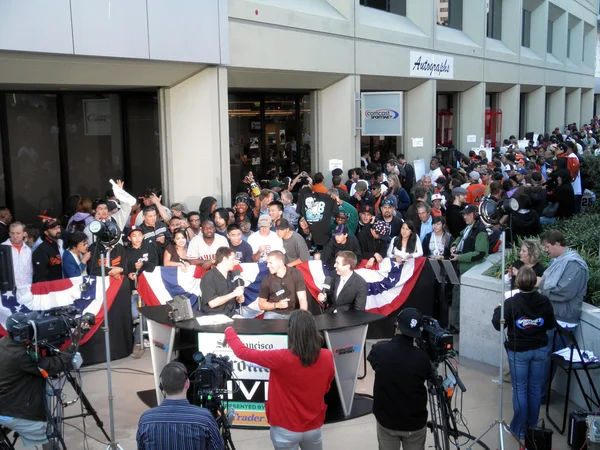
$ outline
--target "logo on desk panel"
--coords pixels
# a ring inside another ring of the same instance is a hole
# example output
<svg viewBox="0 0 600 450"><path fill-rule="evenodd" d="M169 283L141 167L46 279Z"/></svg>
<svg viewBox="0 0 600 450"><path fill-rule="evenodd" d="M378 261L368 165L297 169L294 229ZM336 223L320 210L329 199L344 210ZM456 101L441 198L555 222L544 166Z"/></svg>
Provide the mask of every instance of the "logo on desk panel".
<svg viewBox="0 0 600 450"><path fill-rule="evenodd" d="M360 346L352 345L348 345L350 346L339 347L341 348L335 348L333 353L338 356L350 354L358 352L360 352Z"/></svg>

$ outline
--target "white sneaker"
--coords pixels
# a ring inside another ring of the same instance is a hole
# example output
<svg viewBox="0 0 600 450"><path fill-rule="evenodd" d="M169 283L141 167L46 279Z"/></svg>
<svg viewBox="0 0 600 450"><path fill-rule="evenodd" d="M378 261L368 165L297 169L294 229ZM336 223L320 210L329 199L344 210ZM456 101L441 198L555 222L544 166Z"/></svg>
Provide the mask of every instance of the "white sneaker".
<svg viewBox="0 0 600 450"><path fill-rule="evenodd" d="M150 348L150 343L148 339L144 339L143 342L144 349L145 348Z"/></svg>

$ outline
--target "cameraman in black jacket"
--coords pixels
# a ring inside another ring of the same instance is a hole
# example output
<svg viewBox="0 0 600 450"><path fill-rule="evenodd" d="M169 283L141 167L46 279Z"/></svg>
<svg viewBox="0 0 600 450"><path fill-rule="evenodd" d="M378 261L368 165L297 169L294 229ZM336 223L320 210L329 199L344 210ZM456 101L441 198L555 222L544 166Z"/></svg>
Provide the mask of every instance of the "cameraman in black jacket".
<svg viewBox="0 0 600 450"><path fill-rule="evenodd" d="M414 340L422 337L423 317L419 311L413 308L406 308L398 314L396 325L396 334L390 341L377 343L372 348L367 358L375 372L373 395L374 401L373 410L377 423L377 436L380 450L385 450L393 448L423 449L426 441L427 397L426 381L433 376L432 364L426 352L415 346Z"/></svg>
<svg viewBox="0 0 600 450"><path fill-rule="evenodd" d="M8 318L6 326L9 335L0 340L0 359L2 366L0 373L0 424L20 434L24 445L28 447L42 445L43 450L50 449L46 433L47 411L45 407L46 383L44 376L54 376L72 368L73 348L68 349L58 355L42 357L37 364L28 348L29 344L15 341L12 334L16 325L26 323L34 317L21 313L16 313Z"/></svg>

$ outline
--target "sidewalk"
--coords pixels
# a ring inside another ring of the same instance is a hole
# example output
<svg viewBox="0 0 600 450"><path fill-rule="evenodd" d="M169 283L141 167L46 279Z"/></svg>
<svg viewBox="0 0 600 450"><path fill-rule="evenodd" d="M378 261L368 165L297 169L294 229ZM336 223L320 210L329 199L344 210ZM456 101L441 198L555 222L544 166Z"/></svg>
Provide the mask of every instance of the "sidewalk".
<svg viewBox="0 0 600 450"><path fill-rule="evenodd" d="M154 388L150 353L148 350L141 360L128 359L112 362L113 373L112 377L114 398L115 430L117 440L124 450L137 449L135 439L139 417L147 408L139 399L135 392ZM491 380L497 376L497 370L490 366L459 357L459 375L467 389L462 400L462 412L468 431L463 427L459 428L475 436L479 435L495 420L498 413L498 385ZM324 426L324 449L377 449L375 418L370 414L357 419ZM84 368L82 389L103 420L106 430L110 435L105 364ZM241 430L233 429L232 434L234 444L238 450L262 450L272 448L268 430ZM72 427L65 426L65 441L68 449L84 449L83 435ZM504 384L503 415L508 423L512 417L512 393L510 384ZM357 392L371 394L373 385L373 372L369 367L366 379L358 381ZM86 427L88 434L105 442L92 417L86 419ZM498 427L494 427L483 440L491 449L497 449ZM566 436L561 436L555 430L553 438L553 449L567 450ZM511 437L505 433L505 450L519 449ZM105 449L107 445L95 441L88 439L90 449ZM80 407L79 403L66 409L65 415L77 415ZM558 398L553 403L553 417L560 417ZM82 429L82 419L73 419L68 422ZM433 448L433 437L429 432L426 448ZM70 388L66 395L68 401L74 397ZM456 408L461 408L461 399L459 395ZM17 449L24 449L19 442ZM539 416L545 418L545 411ZM574 404L570 410L576 409Z"/></svg>

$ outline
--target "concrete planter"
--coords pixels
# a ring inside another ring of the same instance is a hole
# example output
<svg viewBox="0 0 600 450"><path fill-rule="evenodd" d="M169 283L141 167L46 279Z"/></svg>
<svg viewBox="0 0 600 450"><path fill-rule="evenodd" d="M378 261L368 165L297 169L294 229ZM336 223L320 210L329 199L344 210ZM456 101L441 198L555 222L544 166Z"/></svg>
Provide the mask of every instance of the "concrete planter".
<svg viewBox="0 0 600 450"><path fill-rule="evenodd" d="M503 298L501 292L501 280L482 275L494 262L500 260L500 254L493 254L486 261L474 267L462 276L461 285L461 330L459 347L461 356L488 364L497 367L499 362L499 333L492 327L491 320L494 309ZM592 350L596 356L600 356L600 308L584 303L580 324L576 334L581 350ZM576 380L571 381L571 400L581 407L586 408ZM554 380L553 388L556 392L564 394L566 386L566 376L560 370ZM600 371L596 371L593 377L596 388L600 391ZM589 391L589 386L581 377L585 388Z"/></svg>

